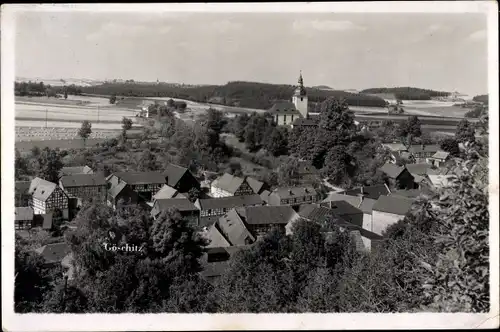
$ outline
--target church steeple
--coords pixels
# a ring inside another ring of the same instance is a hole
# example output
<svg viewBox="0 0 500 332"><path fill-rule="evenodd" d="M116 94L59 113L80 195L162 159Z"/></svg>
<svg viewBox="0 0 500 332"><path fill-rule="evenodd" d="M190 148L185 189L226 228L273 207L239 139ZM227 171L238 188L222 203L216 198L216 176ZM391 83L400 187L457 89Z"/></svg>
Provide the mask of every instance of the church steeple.
<svg viewBox="0 0 500 332"><path fill-rule="evenodd" d="M295 95L301 96L305 96L306 94L306 90L303 84L303 80L302 73L300 70L300 73L298 81L298 85L295 91Z"/></svg>

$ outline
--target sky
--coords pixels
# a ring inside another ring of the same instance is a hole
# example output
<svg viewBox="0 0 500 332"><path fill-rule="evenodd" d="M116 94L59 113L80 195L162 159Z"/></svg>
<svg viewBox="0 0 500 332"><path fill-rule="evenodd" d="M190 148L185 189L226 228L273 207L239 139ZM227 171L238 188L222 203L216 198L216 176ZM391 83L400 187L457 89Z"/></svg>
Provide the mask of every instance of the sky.
<svg viewBox="0 0 500 332"><path fill-rule="evenodd" d="M229 81L250 81L283 84L296 84L300 69L306 86L326 85L336 89L363 89L377 87L411 86L446 91L457 91L471 95L487 93L487 62L486 15L462 13L457 14L375 13L114 13L83 12L24 12L16 14L15 46L16 77L55 79L65 78L110 79L133 79L137 81L157 81L191 84L224 84Z"/></svg>

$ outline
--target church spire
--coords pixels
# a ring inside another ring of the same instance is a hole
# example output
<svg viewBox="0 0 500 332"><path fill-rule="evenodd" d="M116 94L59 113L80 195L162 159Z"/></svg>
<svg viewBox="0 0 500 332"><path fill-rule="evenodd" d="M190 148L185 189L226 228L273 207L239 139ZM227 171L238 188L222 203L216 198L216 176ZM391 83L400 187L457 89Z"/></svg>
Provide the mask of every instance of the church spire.
<svg viewBox="0 0 500 332"><path fill-rule="evenodd" d="M306 90L304 86L303 81L302 73L300 70L300 73L298 81L298 85L295 91L295 95L304 96L306 95Z"/></svg>
<svg viewBox="0 0 500 332"><path fill-rule="evenodd" d="M303 81L302 72L300 69L300 73L298 81L300 87L303 87Z"/></svg>

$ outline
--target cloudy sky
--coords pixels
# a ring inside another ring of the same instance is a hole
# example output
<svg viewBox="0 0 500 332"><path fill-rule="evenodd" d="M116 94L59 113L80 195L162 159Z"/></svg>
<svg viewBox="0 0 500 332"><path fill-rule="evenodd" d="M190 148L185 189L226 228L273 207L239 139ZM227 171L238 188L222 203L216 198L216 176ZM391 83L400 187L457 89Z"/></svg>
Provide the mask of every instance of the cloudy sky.
<svg viewBox="0 0 500 332"><path fill-rule="evenodd" d="M327 85L337 89L361 89L375 87L410 86L476 94L487 92L487 61L486 16L479 14L433 14L339 13L333 14L263 13L173 13L151 14L140 13L38 12L25 12L16 16L16 76L49 79L70 78L155 80L193 84L223 84L229 81L240 80L292 84L296 82L299 70L303 72L306 85Z"/></svg>

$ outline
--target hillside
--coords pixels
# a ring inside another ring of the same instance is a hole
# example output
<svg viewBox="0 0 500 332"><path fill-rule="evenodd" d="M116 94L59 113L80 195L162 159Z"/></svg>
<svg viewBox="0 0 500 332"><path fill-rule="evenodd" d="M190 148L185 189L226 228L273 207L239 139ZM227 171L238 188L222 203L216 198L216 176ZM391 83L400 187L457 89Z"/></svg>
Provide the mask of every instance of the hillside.
<svg viewBox="0 0 500 332"><path fill-rule="evenodd" d="M478 95L473 97L473 101L480 102L485 103L483 104L488 105L488 95L486 94L484 95Z"/></svg>
<svg viewBox="0 0 500 332"><path fill-rule="evenodd" d="M361 93L370 94L393 94L397 99L406 100L429 100L433 97L445 97L450 95L450 92L438 91L427 89L423 89L411 87L395 87L393 88L373 88L362 90Z"/></svg>
<svg viewBox="0 0 500 332"><path fill-rule="evenodd" d="M179 85L151 84L119 83L106 83L94 86L81 88L83 93L106 95L110 95L114 94L124 96L147 97L169 97L189 100L199 102L207 102L218 103L223 105L259 109L268 109L277 101L290 100L296 86L288 85L283 85L236 81L221 85L193 86ZM329 97L334 97L346 100L349 105L354 106L385 107L385 101L377 97L359 94L354 94L342 91L328 90L323 90L315 88L308 88L308 94L310 103L310 107L315 107L317 103L324 101Z"/></svg>

